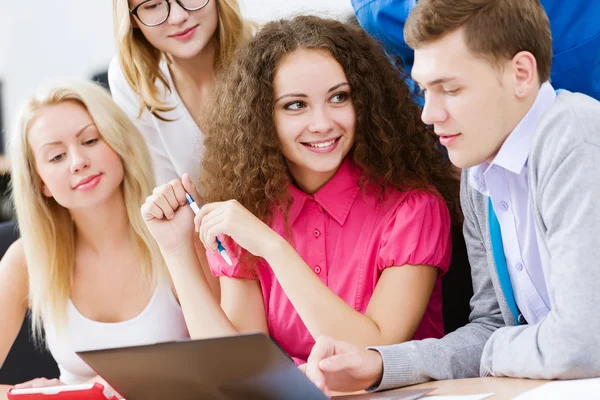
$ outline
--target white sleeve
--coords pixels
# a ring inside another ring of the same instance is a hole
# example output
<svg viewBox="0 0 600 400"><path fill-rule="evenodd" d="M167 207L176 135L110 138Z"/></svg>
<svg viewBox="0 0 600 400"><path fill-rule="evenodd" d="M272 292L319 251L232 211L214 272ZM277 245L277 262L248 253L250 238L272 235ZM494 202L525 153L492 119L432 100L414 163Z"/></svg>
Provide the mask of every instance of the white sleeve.
<svg viewBox="0 0 600 400"><path fill-rule="evenodd" d="M163 143L160 130L157 128L156 119L148 110L144 110L139 118L139 105L137 97L125 79L117 57L114 57L110 64L108 74L108 79L112 97L116 104L123 110L145 138L149 149L157 185L166 183L173 179L178 177L175 167L168 154Z"/></svg>

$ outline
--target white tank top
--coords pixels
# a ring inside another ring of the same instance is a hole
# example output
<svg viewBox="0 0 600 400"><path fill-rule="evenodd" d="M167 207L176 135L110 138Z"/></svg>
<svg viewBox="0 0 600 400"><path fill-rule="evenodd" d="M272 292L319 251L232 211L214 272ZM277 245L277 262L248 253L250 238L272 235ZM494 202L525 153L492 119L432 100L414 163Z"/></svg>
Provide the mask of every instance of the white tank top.
<svg viewBox="0 0 600 400"><path fill-rule="evenodd" d="M137 316L127 321L112 323L106 323L93 321L85 317L78 311L69 299L68 305L67 322L66 330L59 336L51 329L46 329L46 338L49 350L58 364L60 371L60 380L66 384L81 384L93 378L97 375L75 352L79 351L140 345L179 340L189 337L181 308L173 294L170 285L164 284L158 284L151 299L144 310Z"/></svg>

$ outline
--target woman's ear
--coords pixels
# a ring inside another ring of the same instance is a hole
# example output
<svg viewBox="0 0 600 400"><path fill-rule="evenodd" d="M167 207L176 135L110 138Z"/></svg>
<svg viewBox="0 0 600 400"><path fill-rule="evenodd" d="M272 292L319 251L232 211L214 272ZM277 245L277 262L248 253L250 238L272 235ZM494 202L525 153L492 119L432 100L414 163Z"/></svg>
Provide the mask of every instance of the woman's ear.
<svg viewBox="0 0 600 400"><path fill-rule="evenodd" d="M48 188L42 180L41 185L41 191L43 195L49 198L52 198L53 196L49 189Z"/></svg>
<svg viewBox="0 0 600 400"><path fill-rule="evenodd" d="M131 26L132 24L133 29L139 29L139 25L138 22L137 17L130 13L129 14L130 20Z"/></svg>

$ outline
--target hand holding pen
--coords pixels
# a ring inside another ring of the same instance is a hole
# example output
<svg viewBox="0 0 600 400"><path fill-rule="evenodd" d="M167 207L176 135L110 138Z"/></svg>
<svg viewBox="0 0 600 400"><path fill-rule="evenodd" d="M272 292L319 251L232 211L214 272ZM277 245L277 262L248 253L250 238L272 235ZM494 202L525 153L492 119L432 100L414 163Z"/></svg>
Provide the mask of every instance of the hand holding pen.
<svg viewBox="0 0 600 400"><path fill-rule="evenodd" d="M194 216L192 210L187 206L186 195L189 192L196 196L196 189L189 176L185 173L181 179L175 179L154 189L151 195L147 197L141 208L142 217L148 229L163 253L177 252L184 244L187 248L194 246Z"/></svg>
<svg viewBox="0 0 600 400"><path fill-rule="evenodd" d="M231 238L238 245L253 255L267 259L277 249L283 238L236 200L208 203L202 206L195 218L195 227L205 247L217 250L219 245L218 236L225 235Z"/></svg>
<svg viewBox="0 0 600 400"><path fill-rule="evenodd" d="M233 265L232 261L229 255L218 238L217 236L215 239L217 244L218 250L221 255L230 267L231 266ZM196 215L200 212L200 210L197 205L195 201L189 193L186 193L186 198L187 202Z"/></svg>
<svg viewBox="0 0 600 400"><path fill-rule="evenodd" d="M232 266L232 259L218 238L221 234L228 236L237 244L255 256L266 258L274 252L282 237L235 200L209 203L199 208L194 201L196 190L188 175L184 174L181 180L177 179L155 188L152 195L148 197L141 210L143 218L151 233L163 252L177 251L185 241L191 240L194 228L206 249L217 250L228 264ZM195 218L190 211L196 213Z"/></svg>

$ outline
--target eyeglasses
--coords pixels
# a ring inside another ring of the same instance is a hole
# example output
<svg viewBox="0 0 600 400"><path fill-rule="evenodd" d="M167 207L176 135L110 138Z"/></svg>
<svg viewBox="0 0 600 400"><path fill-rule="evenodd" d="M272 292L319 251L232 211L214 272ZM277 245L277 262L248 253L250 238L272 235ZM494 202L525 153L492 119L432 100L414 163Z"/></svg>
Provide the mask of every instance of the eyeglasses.
<svg viewBox="0 0 600 400"><path fill-rule="evenodd" d="M129 10L131 14L136 16L137 18L143 25L151 27L159 25L165 22L169 18L171 7L171 0L146 0L135 7ZM196 11L202 9L208 4L210 0L175 0L185 11Z"/></svg>

